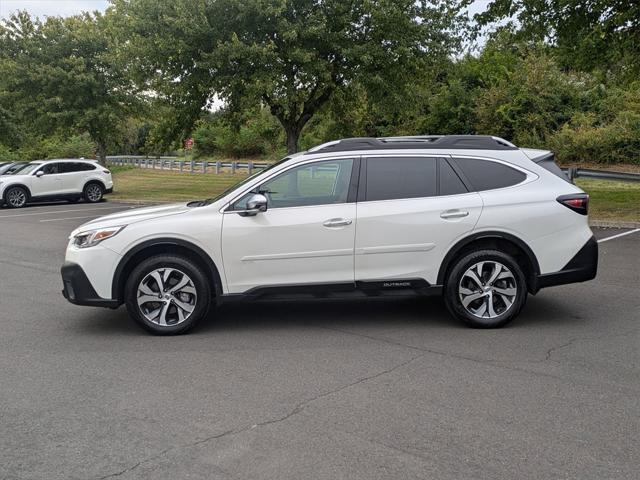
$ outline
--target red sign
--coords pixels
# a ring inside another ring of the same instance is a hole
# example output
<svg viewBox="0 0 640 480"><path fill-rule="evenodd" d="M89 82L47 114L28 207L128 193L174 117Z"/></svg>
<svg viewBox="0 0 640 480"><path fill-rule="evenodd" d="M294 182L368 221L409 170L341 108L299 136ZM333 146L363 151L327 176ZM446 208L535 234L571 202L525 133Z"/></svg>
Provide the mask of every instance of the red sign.
<svg viewBox="0 0 640 480"><path fill-rule="evenodd" d="M194 144L194 142L193 138L188 138L187 140L186 138L184 145L185 143L185 148L189 149L193 148Z"/></svg>

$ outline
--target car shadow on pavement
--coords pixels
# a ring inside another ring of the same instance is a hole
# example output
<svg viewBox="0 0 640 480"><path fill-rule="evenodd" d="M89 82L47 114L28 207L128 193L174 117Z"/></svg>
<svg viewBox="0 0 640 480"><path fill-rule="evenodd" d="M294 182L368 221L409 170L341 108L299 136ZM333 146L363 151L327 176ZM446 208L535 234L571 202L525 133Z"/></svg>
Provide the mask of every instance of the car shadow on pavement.
<svg viewBox="0 0 640 480"><path fill-rule="evenodd" d="M254 302L222 305L216 308L192 331L191 335L214 335L218 332L287 330L294 331L314 330L319 327L346 328L380 328L397 327L458 330L468 328L450 316L441 298L437 297L423 298L351 300L323 300L263 302ZM527 306L518 319L504 328L517 329L571 323L579 323L584 320L567 305L552 296L529 297ZM100 310L86 316L76 325L85 333L91 335L148 335L145 331L136 325L129 317L124 306L116 310Z"/></svg>

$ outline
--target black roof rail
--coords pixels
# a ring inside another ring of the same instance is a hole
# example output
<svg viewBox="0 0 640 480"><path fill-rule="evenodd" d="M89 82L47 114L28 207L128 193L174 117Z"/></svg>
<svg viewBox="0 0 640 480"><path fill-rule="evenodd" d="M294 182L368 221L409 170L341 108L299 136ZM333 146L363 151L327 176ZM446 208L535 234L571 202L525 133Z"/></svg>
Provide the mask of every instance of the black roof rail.
<svg viewBox="0 0 640 480"><path fill-rule="evenodd" d="M421 149L466 149L489 150L515 150L519 148L502 138L485 135L449 135L445 136L433 135L418 136L382 137L381 138L367 137L342 139L319 145L310 149L306 154L311 154L323 152L331 152L365 150Z"/></svg>

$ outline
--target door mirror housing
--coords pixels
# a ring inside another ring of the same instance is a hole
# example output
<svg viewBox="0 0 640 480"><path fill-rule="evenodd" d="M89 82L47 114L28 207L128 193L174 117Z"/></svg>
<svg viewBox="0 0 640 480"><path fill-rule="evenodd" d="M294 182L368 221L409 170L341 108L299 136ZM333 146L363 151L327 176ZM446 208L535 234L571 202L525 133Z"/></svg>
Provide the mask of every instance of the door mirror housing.
<svg viewBox="0 0 640 480"><path fill-rule="evenodd" d="M241 216L254 216L261 212L267 211L268 200L265 195L259 194L253 194L248 200L246 204L246 209L242 211L238 212Z"/></svg>
<svg viewBox="0 0 640 480"><path fill-rule="evenodd" d="M45 173L41 170L37 172L36 173L36 177L38 177L38 178L43 176L44 174Z"/></svg>

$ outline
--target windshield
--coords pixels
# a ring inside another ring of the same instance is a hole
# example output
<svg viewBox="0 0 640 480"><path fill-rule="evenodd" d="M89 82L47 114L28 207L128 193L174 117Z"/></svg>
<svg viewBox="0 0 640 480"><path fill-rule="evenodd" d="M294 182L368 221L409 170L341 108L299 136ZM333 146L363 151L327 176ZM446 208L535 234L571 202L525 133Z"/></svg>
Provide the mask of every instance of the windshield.
<svg viewBox="0 0 640 480"><path fill-rule="evenodd" d="M18 164L8 170L5 174L16 174L18 173L22 175L30 173L42 165L41 163L21 163L23 164Z"/></svg>
<svg viewBox="0 0 640 480"><path fill-rule="evenodd" d="M286 161L291 159L290 157L286 157L281 160L272 164L268 167L262 170L260 170L228 188L224 191L216 196L208 199L205 202L206 205L210 204L222 198L230 193L234 190L249 182L258 176L272 169Z"/></svg>

